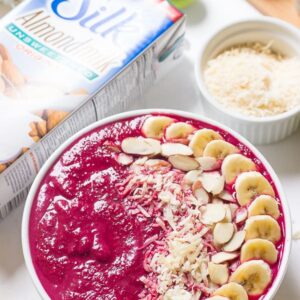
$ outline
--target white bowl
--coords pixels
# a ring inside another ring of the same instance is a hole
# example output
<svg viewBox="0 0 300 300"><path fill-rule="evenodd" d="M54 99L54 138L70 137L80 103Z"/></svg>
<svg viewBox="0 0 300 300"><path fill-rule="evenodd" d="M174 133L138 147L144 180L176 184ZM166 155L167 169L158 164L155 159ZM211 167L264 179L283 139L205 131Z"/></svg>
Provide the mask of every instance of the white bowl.
<svg viewBox="0 0 300 300"><path fill-rule="evenodd" d="M34 198L39 189L40 184L47 172L56 161L63 151L73 142L88 132L98 127L120 120L140 115L154 113L160 113L173 114L184 117L201 121L210 124L230 133L251 150L262 163L271 177L277 189L280 198L285 219L285 237L284 250L279 271L272 285L264 299L265 300L269 300L273 298L277 291L284 277L286 270L291 247L291 218L286 198L279 180L273 169L260 152L255 147L239 134L234 132L229 128L205 117L198 115L181 111L162 109L149 109L145 110L139 110L127 112L115 115L96 122L85 128L70 138L59 147L50 157L45 163L37 175L26 200L22 223L22 246L26 265L37 290L44 300L50 299L43 287L38 277L33 264L30 250L29 237L29 224L31 210Z"/></svg>
<svg viewBox="0 0 300 300"><path fill-rule="evenodd" d="M229 107L225 107L217 101L207 89L203 77L203 72L209 60L215 57L221 52L231 46L247 42L257 42L266 43L273 41L272 48L288 56L300 56L300 31L288 23L269 17L258 17L260 18L250 19L232 23L213 34L203 46L197 58L195 66L195 71L197 84L204 99L203 104L206 115L223 123L234 129L243 135L255 144L267 144L281 140L290 135L298 129L300 122L300 105L294 109L278 115L260 118L240 114Z"/></svg>

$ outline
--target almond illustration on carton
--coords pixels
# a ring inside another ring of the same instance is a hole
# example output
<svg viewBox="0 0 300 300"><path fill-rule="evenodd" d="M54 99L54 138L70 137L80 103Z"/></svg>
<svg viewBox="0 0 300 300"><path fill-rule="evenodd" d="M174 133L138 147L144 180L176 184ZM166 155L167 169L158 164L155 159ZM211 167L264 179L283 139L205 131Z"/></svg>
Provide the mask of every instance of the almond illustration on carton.
<svg viewBox="0 0 300 300"><path fill-rule="evenodd" d="M40 139L40 137L38 136L33 136L32 138L34 142L38 142Z"/></svg>
<svg viewBox="0 0 300 300"><path fill-rule="evenodd" d="M36 123L36 125L37 131L39 136L42 137L45 135L46 135L47 131L47 125L46 121L42 120L42 121Z"/></svg>
<svg viewBox="0 0 300 300"><path fill-rule="evenodd" d="M6 164L0 164L0 173L2 173L6 168L7 167Z"/></svg>
<svg viewBox="0 0 300 300"><path fill-rule="evenodd" d="M4 93L5 91L6 86L4 81L0 76L0 93ZM2 68L3 60L0 54L0 75L2 72Z"/></svg>
<svg viewBox="0 0 300 300"><path fill-rule="evenodd" d="M6 47L2 44L0 42L0 54L3 60L12 60L11 56L8 51Z"/></svg>
<svg viewBox="0 0 300 300"><path fill-rule="evenodd" d="M43 137L52 129L62 121L68 114L68 112L51 110L43 110L36 113L44 120L42 120L38 122L32 122L29 124L30 130L28 134L32 139L35 142L37 142ZM22 155L27 151L29 150L29 149L25 147L23 148L22 149L21 154L15 159L6 163L0 164L0 173L1 173L18 158Z"/></svg>
<svg viewBox="0 0 300 300"><path fill-rule="evenodd" d="M22 149L22 154L26 153L29 149L30 148L24 147Z"/></svg>
<svg viewBox="0 0 300 300"><path fill-rule="evenodd" d="M0 80L0 93L4 93L5 91L6 86L4 81L1 77Z"/></svg>
<svg viewBox="0 0 300 300"><path fill-rule="evenodd" d="M49 111L47 114L47 130L49 131L53 129L59 123L68 115L68 113L63 111Z"/></svg>
<svg viewBox="0 0 300 300"><path fill-rule="evenodd" d="M13 85L18 86L25 84L25 78L14 63L10 60L3 60L2 65L2 72L5 78L10 81Z"/></svg>
<svg viewBox="0 0 300 300"><path fill-rule="evenodd" d="M29 125L31 129L31 130L28 134L32 139L33 141L38 142L43 135L40 134L39 129L40 124L39 126L39 124L40 122L31 122ZM41 122L45 122L46 121L41 121Z"/></svg>
<svg viewBox="0 0 300 300"><path fill-rule="evenodd" d="M8 49L4 45L0 43L0 94L4 94L8 97L13 98L18 97L23 100L22 89L27 87L26 83L27 83L26 77L22 73L17 66L13 61L12 57ZM28 134L34 142L38 142L42 138L51 130L63 120L68 114L68 113L64 111L50 110L41 110L35 113L42 119L36 122L32 122L28 124L30 128ZM5 162L0 164L0 173L2 172L19 157L25 153L29 148L23 148L19 156L13 160ZM79 88L69 93L69 95L84 95L88 94L88 91L82 88Z"/></svg>
<svg viewBox="0 0 300 300"><path fill-rule="evenodd" d="M24 85L26 81L25 78L18 68L14 63L8 50L3 44L0 44L0 58L1 56L0 63L1 65L0 70L2 77L0 81L0 92L2 93L6 92L6 89L13 86L17 86L16 87Z"/></svg>
<svg viewBox="0 0 300 300"><path fill-rule="evenodd" d="M43 137L52 129L62 121L68 114L67 112L61 111L49 110L45 110L42 112L40 111L36 114L43 118L43 120L38 122L32 122L29 124L31 131L27 134L36 142L38 141Z"/></svg>
<svg viewBox="0 0 300 300"><path fill-rule="evenodd" d="M38 133L37 129L36 124L35 122L31 122L29 125L31 129L31 131L27 134L32 137L39 135L38 134Z"/></svg>

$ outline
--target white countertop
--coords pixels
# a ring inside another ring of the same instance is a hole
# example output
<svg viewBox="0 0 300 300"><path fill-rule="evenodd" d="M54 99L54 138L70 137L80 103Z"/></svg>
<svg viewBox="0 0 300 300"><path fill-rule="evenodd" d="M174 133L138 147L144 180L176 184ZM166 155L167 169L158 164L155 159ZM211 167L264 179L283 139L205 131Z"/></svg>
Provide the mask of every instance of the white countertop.
<svg viewBox="0 0 300 300"><path fill-rule="evenodd" d="M247 4L245 0L197 0L195 4L187 10L188 19L187 26L187 38L190 48L178 67L145 95L147 108L170 108L190 111L202 114L201 101L195 83L193 69L193 59L197 50L208 34L219 27L231 21L258 15L259 13ZM17 209L0 224L0 299L11 300L35 300L40 299L32 283L24 263L21 246L21 221L23 206ZM300 145L300 130L298 132L284 141L271 145L258 147L269 161L278 175L284 187L290 205L294 232L300 229L300 203L299 199L300 171L299 153ZM300 300L299 272L300 268L300 242L293 241L293 245L287 273L284 281L277 295L274 300Z"/></svg>

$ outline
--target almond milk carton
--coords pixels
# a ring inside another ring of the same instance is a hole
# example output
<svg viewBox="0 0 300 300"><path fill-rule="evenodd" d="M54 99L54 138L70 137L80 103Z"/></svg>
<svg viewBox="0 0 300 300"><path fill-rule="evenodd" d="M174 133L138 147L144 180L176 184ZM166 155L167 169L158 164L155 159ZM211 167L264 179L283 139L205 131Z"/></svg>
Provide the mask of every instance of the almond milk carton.
<svg viewBox="0 0 300 300"><path fill-rule="evenodd" d="M41 166L54 150L69 137L85 126L108 115L126 110L133 105L142 107L141 94L168 70L181 55L184 32L184 16L166 1L158 0L26 0L2 19L0 30L0 189L0 219L4 217L25 198L32 182Z"/></svg>

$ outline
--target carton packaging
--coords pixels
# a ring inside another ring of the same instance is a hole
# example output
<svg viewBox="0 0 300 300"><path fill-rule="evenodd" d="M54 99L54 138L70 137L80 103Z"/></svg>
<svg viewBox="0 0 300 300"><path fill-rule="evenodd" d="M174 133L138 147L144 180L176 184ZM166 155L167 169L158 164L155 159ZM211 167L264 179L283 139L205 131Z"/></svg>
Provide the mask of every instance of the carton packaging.
<svg viewBox="0 0 300 300"><path fill-rule="evenodd" d="M185 21L184 15L164 0L34 0L26 0L2 19L0 26L0 189L0 219L4 217L25 198L32 182L43 163L59 145L76 132L89 124L106 116L126 110L133 105L142 107L141 96L144 91L155 83L175 63L182 53Z"/></svg>

